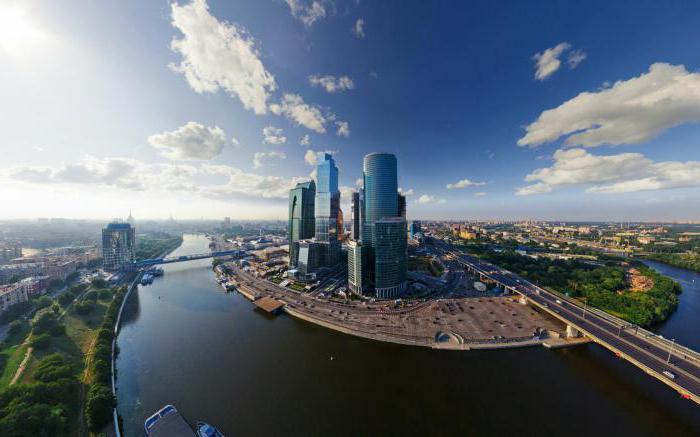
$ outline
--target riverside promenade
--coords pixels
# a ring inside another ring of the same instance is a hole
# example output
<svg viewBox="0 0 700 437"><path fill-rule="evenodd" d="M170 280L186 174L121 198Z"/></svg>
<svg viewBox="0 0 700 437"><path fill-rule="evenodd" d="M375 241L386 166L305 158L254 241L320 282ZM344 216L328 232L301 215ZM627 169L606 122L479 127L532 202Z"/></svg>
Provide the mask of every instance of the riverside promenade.
<svg viewBox="0 0 700 437"><path fill-rule="evenodd" d="M570 346L588 342L585 338L565 339L565 326L553 318L536 309L520 303L517 298L512 296L447 298L404 302L384 301L371 303L365 302L346 302L309 296L281 287L267 280L257 278L238 268L234 273L238 291L251 301L268 297L282 302L284 311L293 317L347 334L369 339L406 345L453 350L496 349L537 346L554 347Z"/></svg>

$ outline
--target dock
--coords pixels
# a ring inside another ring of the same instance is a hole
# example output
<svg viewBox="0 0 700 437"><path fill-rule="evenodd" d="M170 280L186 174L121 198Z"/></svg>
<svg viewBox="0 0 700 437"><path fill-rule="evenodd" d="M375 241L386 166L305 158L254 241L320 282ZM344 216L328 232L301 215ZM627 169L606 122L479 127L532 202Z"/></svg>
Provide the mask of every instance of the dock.
<svg viewBox="0 0 700 437"><path fill-rule="evenodd" d="M276 299L267 296L258 299L253 302L257 307L269 313L273 314L277 314L285 305L285 303Z"/></svg>

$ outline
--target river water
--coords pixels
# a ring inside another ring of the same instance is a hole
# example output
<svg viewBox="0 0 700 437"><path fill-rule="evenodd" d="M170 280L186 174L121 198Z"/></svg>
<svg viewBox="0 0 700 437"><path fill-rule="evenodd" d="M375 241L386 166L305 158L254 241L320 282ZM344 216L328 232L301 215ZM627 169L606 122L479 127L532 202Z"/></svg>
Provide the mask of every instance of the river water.
<svg viewBox="0 0 700 437"><path fill-rule="evenodd" d="M289 435L538 435L553 433L560 435L700 435L700 408L595 344L559 350L536 348L496 351L441 351L376 342L341 334L286 316L268 317L237 293L225 294L215 281L208 259L164 266L165 276L130 296L118 341L118 401L126 436L143 436L143 419L170 402L192 423L202 420L215 424L228 436ZM653 266L683 282L685 289L678 312L657 330L697 349L700 330L700 290L688 288L693 279L700 283L700 275L664 266ZM173 255L205 252L208 242L203 236L187 236Z"/></svg>

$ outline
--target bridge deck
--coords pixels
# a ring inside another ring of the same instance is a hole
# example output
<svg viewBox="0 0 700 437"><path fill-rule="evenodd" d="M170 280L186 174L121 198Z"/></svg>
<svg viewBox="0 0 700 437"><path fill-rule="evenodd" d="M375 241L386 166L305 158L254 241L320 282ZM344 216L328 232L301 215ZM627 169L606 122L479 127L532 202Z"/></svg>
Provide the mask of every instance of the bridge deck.
<svg viewBox="0 0 700 437"><path fill-rule="evenodd" d="M470 271L484 276L507 289L523 296L529 301L565 323L572 326L596 342L639 367L647 373L675 389L683 396L700 404L700 354L684 346L675 344L663 338L597 309L581 307L579 302L535 285L513 273L482 261L475 257L457 251L443 243L435 241L436 245L444 252L452 255ZM664 375L663 371L668 371L675 375L675 379Z"/></svg>

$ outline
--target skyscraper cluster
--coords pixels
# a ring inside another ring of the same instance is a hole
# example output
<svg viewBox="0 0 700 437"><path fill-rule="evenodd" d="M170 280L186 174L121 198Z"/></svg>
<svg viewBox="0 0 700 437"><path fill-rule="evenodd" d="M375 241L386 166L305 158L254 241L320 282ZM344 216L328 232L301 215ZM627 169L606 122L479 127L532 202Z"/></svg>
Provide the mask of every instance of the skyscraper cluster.
<svg viewBox="0 0 700 437"><path fill-rule="evenodd" d="M383 153L374 153L364 156L362 188L352 194L351 203L352 207L350 239L347 243L348 287L353 293L381 298L392 298L401 295L406 289L407 242L406 221L406 198L398 192L397 161L393 154ZM321 267L334 267L341 261L343 232L343 217L340 208L340 194L338 188L338 171L332 156L323 153L317 168L317 180L300 184L290 191L289 210L290 272L300 279L314 278L314 272Z"/></svg>

